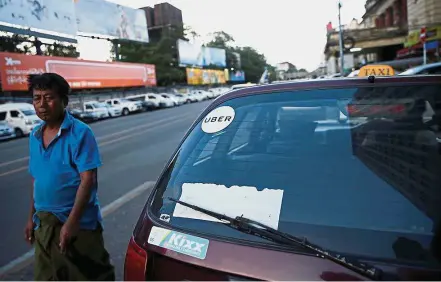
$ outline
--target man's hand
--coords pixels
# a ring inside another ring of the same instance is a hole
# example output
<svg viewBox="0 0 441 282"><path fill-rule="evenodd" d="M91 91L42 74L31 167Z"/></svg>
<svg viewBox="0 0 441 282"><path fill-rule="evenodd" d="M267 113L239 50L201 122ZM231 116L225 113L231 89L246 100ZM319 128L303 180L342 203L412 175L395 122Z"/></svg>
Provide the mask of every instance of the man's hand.
<svg viewBox="0 0 441 282"><path fill-rule="evenodd" d="M77 221L70 220L68 219L61 228L60 235L59 239L60 243L59 245L61 253L65 254L67 246L70 243L71 239L77 235L80 227L79 222Z"/></svg>
<svg viewBox="0 0 441 282"><path fill-rule="evenodd" d="M31 217L27 222L25 228L24 233L25 239L29 244L33 244L34 240L34 226L35 226L33 221Z"/></svg>

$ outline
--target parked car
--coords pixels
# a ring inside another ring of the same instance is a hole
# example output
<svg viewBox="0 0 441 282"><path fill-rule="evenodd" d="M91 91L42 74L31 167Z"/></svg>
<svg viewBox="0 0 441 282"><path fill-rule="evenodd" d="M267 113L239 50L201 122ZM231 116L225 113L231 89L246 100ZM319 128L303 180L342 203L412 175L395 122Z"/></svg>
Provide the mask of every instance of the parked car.
<svg viewBox="0 0 441 282"><path fill-rule="evenodd" d="M179 102L179 106L180 105L188 103L191 103L191 100L189 98L185 97L187 95L181 94L172 94L175 99Z"/></svg>
<svg viewBox="0 0 441 282"><path fill-rule="evenodd" d="M110 117L110 113L107 107L102 103L95 101L90 101L88 102L84 102L83 105L83 111L92 113L98 120L101 119L105 119Z"/></svg>
<svg viewBox="0 0 441 282"><path fill-rule="evenodd" d="M114 117L118 117L122 115L122 109L120 107L116 107L107 103L99 103L102 107L107 109L109 117L114 118Z"/></svg>
<svg viewBox="0 0 441 282"><path fill-rule="evenodd" d="M125 98L131 101L137 101L141 102L144 109L148 111L156 109L160 107L160 103L159 101L160 99L154 94L141 94L137 95L132 95Z"/></svg>
<svg viewBox="0 0 441 282"><path fill-rule="evenodd" d="M232 91L213 101L196 120L164 168L141 213L129 242L124 265L124 280L220 281L367 280L438 280L441 276L441 190L439 124L440 111L435 112L432 119L422 122L427 102L436 110L441 100L441 76L386 77L318 80L264 85Z"/></svg>
<svg viewBox="0 0 441 282"><path fill-rule="evenodd" d="M14 131L17 138L27 135L32 131L35 126L39 125L42 121L37 117L36 113L32 104L24 103L8 103L0 105L0 121L4 121L8 123L8 125L15 129Z"/></svg>
<svg viewBox="0 0 441 282"><path fill-rule="evenodd" d="M397 75L424 75L437 74L441 74L441 62L437 62L439 63L434 63L430 64L422 65L415 67L409 69Z"/></svg>
<svg viewBox="0 0 441 282"><path fill-rule="evenodd" d="M7 122L3 121L0 121L0 141L2 141L15 138L16 136L14 130L14 128L10 126Z"/></svg>
<svg viewBox="0 0 441 282"><path fill-rule="evenodd" d="M80 109L69 109L69 113L74 117L86 123L94 122L95 121L99 120L99 119L98 115L94 112L87 112L83 111Z"/></svg>
<svg viewBox="0 0 441 282"><path fill-rule="evenodd" d="M171 97L172 96L166 93L162 93L158 95L161 97L160 105L162 108L166 108L173 107L178 105L178 101L175 99Z"/></svg>
<svg viewBox="0 0 441 282"><path fill-rule="evenodd" d="M127 116L128 114L133 113L139 112L143 110L142 103L138 101L131 101L127 99L123 98L113 98L115 99L111 99L105 100L105 103L115 107L120 108L123 116Z"/></svg>

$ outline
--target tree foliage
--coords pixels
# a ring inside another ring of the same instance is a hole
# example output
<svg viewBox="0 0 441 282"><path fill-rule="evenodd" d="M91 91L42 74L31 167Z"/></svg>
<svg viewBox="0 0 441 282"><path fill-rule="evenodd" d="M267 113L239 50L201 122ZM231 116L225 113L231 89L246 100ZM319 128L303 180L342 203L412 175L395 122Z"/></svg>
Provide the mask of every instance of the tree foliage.
<svg viewBox="0 0 441 282"><path fill-rule="evenodd" d="M46 45L43 51L43 55L48 56L54 56L65 57L78 58L80 54L77 50L76 46L75 45L54 43L54 44L50 45Z"/></svg>
<svg viewBox="0 0 441 282"><path fill-rule="evenodd" d="M1 33L0 36L0 52L4 52L19 53L27 54L31 53L31 49L29 45L24 43L29 39L25 36L19 35L17 34L9 35L6 33Z"/></svg>
<svg viewBox="0 0 441 282"><path fill-rule="evenodd" d="M226 49L226 64L228 69L239 69L243 70L247 81L257 83L265 70L266 67L270 73L270 81L275 79L275 69L267 63L265 56L252 47L247 46L241 47L234 46L235 42L234 37L223 31L213 32L212 35L213 39L206 45L209 47L214 47ZM240 65L238 59L235 54L236 52L240 58Z"/></svg>
<svg viewBox="0 0 441 282"><path fill-rule="evenodd" d="M157 81L159 86L172 85L176 83L186 83L186 79L185 68L179 67L177 46L175 42L179 39L189 40L201 37L196 32L187 26L184 30L174 29L170 29L166 32L164 32L159 40L153 40L149 43L131 42L119 42L118 52L120 56L118 60L125 62L153 64L156 66L156 71ZM239 47L235 46L235 41L233 37L227 33L222 31L218 31L211 34L212 40L205 45L208 47L221 48L226 50L226 67L230 70L244 70L247 81L254 82L258 82L266 67L270 72L271 78L275 79L275 71L273 67L268 64L264 55L260 53L252 47ZM215 65L206 67L210 69L221 69ZM112 53L115 60L115 49L113 46ZM240 56L240 63L238 59L235 53Z"/></svg>
<svg viewBox="0 0 441 282"><path fill-rule="evenodd" d="M160 40L153 40L149 43L135 42L119 42L120 46L118 52L120 56L119 61L136 63L155 64L156 70L157 84L160 86L172 85L178 83L186 83L186 78L185 69L178 66L177 58L178 58L176 42L180 38L185 39L186 30L181 30L177 28L164 29ZM111 50L111 52L115 61L115 43ZM195 36L198 34L194 33L192 34Z"/></svg>
<svg viewBox="0 0 441 282"><path fill-rule="evenodd" d="M0 52L6 52L28 54L34 55L37 53L35 46L36 42L35 38L23 35L15 34L9 34L4 32L0 34ZM68 57L72 57L76 58L80 55L75 45L60 43L54 42L56 43L45 43L41 46L42 54L40 55L53 56Z"/></svg>

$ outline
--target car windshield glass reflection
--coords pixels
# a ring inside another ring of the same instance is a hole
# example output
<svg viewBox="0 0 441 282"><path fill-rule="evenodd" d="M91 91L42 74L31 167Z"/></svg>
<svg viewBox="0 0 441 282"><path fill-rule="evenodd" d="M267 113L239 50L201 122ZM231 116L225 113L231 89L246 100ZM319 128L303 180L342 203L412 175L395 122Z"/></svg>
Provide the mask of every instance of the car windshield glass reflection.
<svg viewBox="0 0 441 282"><path fill-rule="evenodd" d="M205 208L229 215L240 214L296 236L303 236L328 249L358 256L419 263L428 266L440 266L439 240L441 229L441 206L440 106L441 87L436 86L384 87L299 91L288 93L272 93L232 99L220 105L232 107L235 114L233 122L227 127L209 133L202 130L203 118L185 140L174 163L169 168L151 207L158 217L162 214L171 215L170 224L227 237L262 242L258 239L228 229L206 217L186 211L167 198L180 199Z"/></svg>
<svg viewBox="0 0 441 282"><path fill-rule="evenodd" d="M27 110L21 110L21 111L25 116L29 116L36 115L36 114L35 110L31 110L29 109Z"/></svg>

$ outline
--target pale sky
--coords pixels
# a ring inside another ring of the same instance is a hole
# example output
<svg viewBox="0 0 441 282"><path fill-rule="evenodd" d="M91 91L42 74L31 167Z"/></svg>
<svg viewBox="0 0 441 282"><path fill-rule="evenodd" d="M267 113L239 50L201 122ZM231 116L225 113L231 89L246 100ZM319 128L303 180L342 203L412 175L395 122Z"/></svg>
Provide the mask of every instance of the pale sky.
<svg viewBox="0 0 441 282"><path fill-rule="evenodd" d="M253 47L266 56L268 62L273 65L286 61L291 62L299 68L305 68L309 71L316 69L323 59L323 53L326 41L326 24L331 20L334 27L338 26L338 0L162 0L109 0L112 2L131 7L136 8L167 2L182 10L184 24L189 26L206 39L208 34L215 31L224 31L233 36L238 46L249 46ZM79 38L79 50L83 59L99 60L106 61L110 55L110 46L108 41ZM349 24L353 18L361 19L364 12L365 0L342 0L342 24Z"/></svg>

